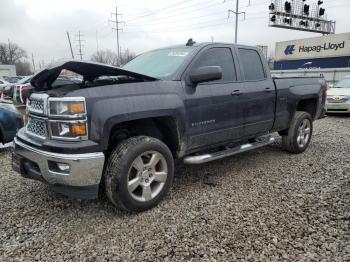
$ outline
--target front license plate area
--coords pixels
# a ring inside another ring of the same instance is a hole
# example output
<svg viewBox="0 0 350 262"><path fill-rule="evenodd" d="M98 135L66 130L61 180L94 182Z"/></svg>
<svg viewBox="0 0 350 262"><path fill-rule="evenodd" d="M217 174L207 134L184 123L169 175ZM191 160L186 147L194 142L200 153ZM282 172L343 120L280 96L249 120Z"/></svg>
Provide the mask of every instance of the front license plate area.
<svg viewBox="0 0 350 262"><path fill-rule="evenodd" d="M15 153L12 153L12 166L13 170L19 173L22 173L23 159L24 158L20 156Z"/></svg>

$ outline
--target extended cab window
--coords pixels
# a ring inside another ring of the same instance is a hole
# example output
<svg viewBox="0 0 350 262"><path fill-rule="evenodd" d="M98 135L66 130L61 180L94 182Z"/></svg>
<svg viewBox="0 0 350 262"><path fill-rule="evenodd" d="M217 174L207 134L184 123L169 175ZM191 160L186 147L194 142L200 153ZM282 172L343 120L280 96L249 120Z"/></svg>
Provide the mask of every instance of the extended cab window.
<svg viewBox="0 0 350 262"><path fill-rule="evenodd" d="M220 66L222 69L222 79L218 81L220 82L224 82L235 81L237 80L235 68L231 51L229 48L211 48L202 53L198 59L195 63L194 68L197 68L205 66Z"/></svg>
<svg viewBox="0 0 350 262"><path fill-rule="evenodd" d="M242 63L245 77L245 80L250 81L262 80L265 79L265 75L263 65L259 54L257 51L249 49L239 49L239 53L241 62Z"/></svg>

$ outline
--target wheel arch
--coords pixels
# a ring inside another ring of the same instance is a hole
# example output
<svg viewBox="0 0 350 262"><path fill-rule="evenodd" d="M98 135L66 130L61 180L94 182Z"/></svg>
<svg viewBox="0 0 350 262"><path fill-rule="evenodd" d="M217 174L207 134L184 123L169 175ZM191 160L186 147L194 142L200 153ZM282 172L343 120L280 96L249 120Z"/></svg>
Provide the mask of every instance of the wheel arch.
<svg viewBox="0 0 350 262"><path fill-rule="evenodd" d="M313 120L315 119L317 111L317 102L318 104L317 98L306 98L308 99L303 99L298 101L296 108L296 112L299 111L301 111L306 112L310 114Z"/></svg>
<svg viewBox="0 0 350 262"><path fill-rule="evenodd" d="M179 153L181 150L181 138L182 140L181 130L180 126L176 118L171 116L159 116L161 117L156 117L137 119L129 121L118 123L113 125L109 132L107 150L106 150L108 155L112 149L122 141L128 138L138 136L148 136L156 138L160 140L166 144L169 148L175 158L179 157Z"/></svg>

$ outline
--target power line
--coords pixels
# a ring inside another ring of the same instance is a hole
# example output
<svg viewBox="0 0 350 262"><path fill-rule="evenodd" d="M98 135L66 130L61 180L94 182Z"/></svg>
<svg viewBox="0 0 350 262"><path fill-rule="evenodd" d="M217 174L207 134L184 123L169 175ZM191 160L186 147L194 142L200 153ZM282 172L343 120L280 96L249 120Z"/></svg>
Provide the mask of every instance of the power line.
<svg viewBox="0 0 350 262"><path fill-rule="evenodd" d="M151 13L146 13L143 15L142 14L134 15L138 17L130 21L137 20L140 18L154 15L155 14L158 12L178 6L189 2L194 0L186 0L184 1L183 1L176 3L172 5L171 5L158 9L155 10L150 12Z"/></svg>
<svg viewBox="0 0 350 262"><path fill-rule="evenodd" d="M170 18L175 18L180 16L184 14L189 14L198 13L200 10L207 9L218 4L211 4L208 6L201 7L194 10L186 10L181 12L184 8L188 8L190 6L185 6L185 1L180 2L163 8L164 9L171 9L168 11L173 13L165 17L157 18L152 19L152 23L146 24L141 21L135 21L138 19L131 20L136 22L131 22L129 26L136 27L137 25L144 26L149 26L161 24L168 24L173 23ZM252 8L256 6L266 5L270 3L270 0L250 0L250 4L246 6ZM251 15L267 14L267 11L260 11L256 12L247 12L247 17L245 18L251 20ZM349 6L345 3L333 6L328 6L328 8L331 8L345 6ZM339 2L339 0L325 0L325 4L330 3L337 4L334 2ZM195 17L191 18L181 19L181 21L197 19ZM89 28L89 30L93 30L95 32L91 35L95 36L96 29ZM207 15L203 15L197 17L202 18L206 16L211 16L211 14ZM226 0L226 2L233 2L236 0ZM152 15L156 13L158 9L152 12ZM103 34L102 38L110 34ZM178 6L182 7L176 10L176 8L174 8ZM151 15L149 12L146 17ZM197 5L198 3L193 3L193 5ZM188 0L187 3L193 0ZM158 23L153 21L160 21ZM103 28L107 28L105 25ZM99 36L100 38L100 31ZM141 14L143 13L138 13ZM103 22L99 23L100 24Z"/></svg>
<svg viewBox="0 0 350 262"><path fill-rule="evenodd" d="M167 22L163 22L149 23L151 24L144 23L135 25L131 25L131 27L135 27L140 25L145 26L151 26L155 25L155 26L159 25L168 24L174 24L174 20L170 20ZM186 21L192 20L196 20L200 18L207 18L211 15L206 14L204 15L196 16L183 19L181 19L181 22Z"/></svg>
<svg viewBox="0 0 350 262"><path fill-rule="evenodd" d="M151 21L158 20L162 20L170 18L175 17L181 16L185 14L190 14L195 13L201 10L207 9L212 7L217 6L220 4L221 4L225 3L223 2L219 3L210 3L209 5L205 5L195 9L196 10L187 10L183 11L179 10L177 10L181 12L176 12L169 15L165 15L167 16L163 18L154 19ZM142 24L142 22L137 22L137 23ZM135 19L134 20L130 20L130 21L134 21ZM129 23L128 20L127 23ZM131 23L134 24L136 24L135 23Z"/></svg>
<svg viewBox="0 0 350 262"><path fill-rule="evenodd" d="M188 27L181 29L175 29L170 32L164 31L147 31L146 33L161 33L161 34L175 32L181 32L190 31L196 29L201 29L220 26L226 25L230 25L226 22L223 23L220 23L207 25L192 27ZM139 33L145 33L140 31ZM131 32L134 33L136 32Z"/></svg>
<svg viewBox="0 0 350 262"><path fill-rule="evenodd" d="M158 32L163 33L169 31L173 32L176 31L185 31L193 29L208 27L211 27L217 25L221 25L226 24L224 25L229 25L229 24L226 19L226 21L227 22L217 23L215 25L214 21L215 22L225 21L225 19L218 19L216 20L208 21L200 23L193 24L193 26L189 26L173 27L163 28L159 30L155 31L147 31L145 32L147 33L151 33ZM144 32L146 31L130 31L128 32L124 32L127 33L133 33Z"/></svg>
<svg viewBox="0 0 350 262"><path fill-rule="evenodd" d="M140 30L134 31L129 31L123 32L128 34L135 33L165 33L168 31L187 31L195 29L203 29L218 26L228 25L227 22L212 24L216 21L204 21L200 23L190 24L193 26L185 26L187 25L172 27L166 27L149 31ZM140 26L150 26L155 25L153 26L172 23L168 22L170 17L177 17L180 15L188 13L196 13L202 9L207 9L213 6L215 6L218 4L210 4L210 5L199 8L195 10L191 10L185 11L180 14L174 14L160 19L167 20L162 23L158 22L159 23L154 23L146 24L139 22L131 24L140 24ZM261 11L253 13L248 13L246 19L247 21L258 19L264 19L266 16L258 16L261 15L267 15L267 10L265 11ZM203 15L195 17L185 18L187 19L181 19L181 21L190 20L206 17L210 16L210 14L206 15ZM250 0L252 1L251 5L258 5L254 2L257 0ZM346 4L342 4L344 5L339 6L346 6ZM254 14L254 17L250 16ZM332 0L333 3L336 1ZM330 7L335 7L334 5ZM159 21L159 19L154 19ZM331 0L327 0L330 2Z"/></svg>
<svg viewBox="0 0 350 262"><path fill-rule="evenodd" d="M124 33L128 34L135 33L165 33L168 31L174 32L175 31L180 31L180 32L184 31L188 31L194 29L208 28L223 25L227 25L231 24L226 21L227 22L219 23L213 23L219 21L223 21L226 19L217 19L219 20L215 20L205 21L200 23L192 24L192 26L185 26L187 25L172 27L160 28L159 30L155 31L125 31ZM258 17L250 17L245 20L263 19L266 19L266 16L260 16Z"/></svg>

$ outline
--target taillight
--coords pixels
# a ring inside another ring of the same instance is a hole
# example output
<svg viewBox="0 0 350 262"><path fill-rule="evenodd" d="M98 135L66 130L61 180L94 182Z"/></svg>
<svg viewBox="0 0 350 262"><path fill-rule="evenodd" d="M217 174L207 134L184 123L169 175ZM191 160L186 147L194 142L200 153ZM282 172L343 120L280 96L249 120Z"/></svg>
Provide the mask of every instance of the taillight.
<svg viewBox="0 0 350 262"><path fill-rule="evenodd" d="M25 86L22 86L21 88L20 86L21 92L25 91L29 91L31 89Z"/></svg>

